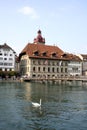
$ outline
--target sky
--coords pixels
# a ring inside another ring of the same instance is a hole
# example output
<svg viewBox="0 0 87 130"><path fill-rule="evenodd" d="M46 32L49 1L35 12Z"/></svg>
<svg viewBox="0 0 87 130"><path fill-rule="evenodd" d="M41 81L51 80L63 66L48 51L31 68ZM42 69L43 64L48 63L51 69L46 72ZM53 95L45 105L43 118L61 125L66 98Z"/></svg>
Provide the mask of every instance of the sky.
<svg viewBox="0 0 87 130"><path fill-rule="evenodd" d="M0 0L0 45L6 43L19 55L25 46L29 43L33 43L34 38L38 37L37 36L37 31L40 29L42 31L42 35L45 39L46 41L45 45L53 45L57 46L63 50L65 52L77 54L79 53L82 54L87 54L87 0Z"/></svg>

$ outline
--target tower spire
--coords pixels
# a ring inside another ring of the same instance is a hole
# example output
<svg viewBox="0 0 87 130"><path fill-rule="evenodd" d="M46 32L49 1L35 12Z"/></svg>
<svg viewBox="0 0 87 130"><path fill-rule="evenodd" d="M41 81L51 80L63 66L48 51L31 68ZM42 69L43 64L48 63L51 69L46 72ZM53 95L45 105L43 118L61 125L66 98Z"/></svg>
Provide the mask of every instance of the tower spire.
<svg viewBox="0 0 87 130"><path fill-rule="evenodd" d="M40 43L45 44L45 38L42 37L41 30L37 30L39 31L36 33L38 33L36 38L34 39L34 43L37 43L35 44Z"/></svg>

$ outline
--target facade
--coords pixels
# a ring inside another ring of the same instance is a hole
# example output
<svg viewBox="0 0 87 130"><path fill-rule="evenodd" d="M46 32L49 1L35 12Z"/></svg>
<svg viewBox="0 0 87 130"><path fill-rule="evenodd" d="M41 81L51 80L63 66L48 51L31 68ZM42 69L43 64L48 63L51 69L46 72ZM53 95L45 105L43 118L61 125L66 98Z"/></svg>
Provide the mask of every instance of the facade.
<svg viewBox="0 0 87 130"><path fill-rule="evenodd" d="M15 58L16 54L14 50L5 43L4 45L0 45L0 71L14 71L15 67Z"/></svg>
<svg viewBox="0 0 87 130"><path fill-rule="evenodd" d="M20 69L19 57L17 55L15 58L15 70L18 74Z"/></svg>
<svg viewBox="0 0 87 130"><path fill-rule="evenodd" d="M75 61L71 60L70 61L68 64L68 72L69 76L81 76L82 74L82 62L78 60L73 60Z"/></svg>
<svg viewBox="0 0 87 130"><path fill-rule="evenodd" d="M79 57L82 61L82 75L87 76L87 55L85 54L78 54Z"/></svg>
<svg viewBox="0 0 87 130"><path fill-rule="evenodd" d="M44 40L41 34L41 32L39 29L38 33L38 36L35 38L33 43L28 43L19 55L20 63L20 71L21 75L25 75L32 78L57 78L62 76L64 77L72 74L73 75L81 75L81 62L80 58L72 54L64 53L65 52L58 47L56 46L45 45L45 38Z"/></svg>

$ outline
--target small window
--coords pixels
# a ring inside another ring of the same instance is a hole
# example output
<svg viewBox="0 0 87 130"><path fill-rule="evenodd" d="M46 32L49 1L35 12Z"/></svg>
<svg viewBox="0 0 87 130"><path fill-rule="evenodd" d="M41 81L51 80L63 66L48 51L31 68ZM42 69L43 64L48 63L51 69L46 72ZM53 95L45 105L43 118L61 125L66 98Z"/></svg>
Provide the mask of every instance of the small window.
<svg viewBox="0 0 87 130"><path fill-rule="evenodd" d="M9 63L9 66L12 66L12 63Z"/></svg>
<svg viewBox="0 0 87 130"><path fill-rule="evenodd" d="M54 70L54 66L52 69L52 72L54 72L55 68Z"/></svg>
<svg viewBox="0 0 87 130"><path fill-rule="evenodd" d="M56 57L56 53L52 53L52 57Z"/></svg>
<svg viewBox="0 0 87 130"><path fill-rule="evenodd" d="M62 56L62 57L66 57L67 55L65 52Z"/></svg>
<svg viewBox="0 0 87 130"><path fill-rule="evenodd" d="M1 58L0 56L0 60L3 60L2 56Z"/></svg>
<svg viewBox="0 0 87 130"><path fill-rule="evenodd" d="M36 65L36 61L33 61L33 64Z"/></svg>
<svg viewBox="0 0 87 130"><path fill-rule="evenodd" d="M9 63L4 63L4 66L7 66L8 64Z"/></svg>
<svg viewBox="0 0 87 130"><path fill-rule="evenodd" d="M12 54L9 55L12 56Z"/></svg>
<svg viewBox="0 0 87 130"><path fill-rule="evenodd" d="M66 67L65 70L66 74L68 71Z"/></svg>
<svg viewBox="0 0 87 130"><path fill-rule="evenodd" d="M5 54L4 52L4 56L7 56L6 52Z"/></svg>
<svg viewBox="0 0 87 130"><path fill-rule="evenodd" d="M39 54L38 51L35 51L34 54L36 56L40 55Z"/></svg>
<svg viewBox="0 0 87 130"><path fill-rule="evenodd" d="M14 60L11 58L9 58L9 60Z"/></svg>
<svg viewBox="0 0 87 130"><path fill-rule="evenodd" d="M2 61L1 63L0 61L0 65L3 65Z"/></svg>
<svg viewBox="0 0 87 130"><path fill-rule="evenodd" d="M33 72L35 72L35 67L33 67Z"/></svg>
<svg viewBox="0 0 87 130"><path fill-rule="evenodd" d="M7 60L7 58L4 58L4 60Z"/></svg>
<svg viewBox="0 0 87 130"><path fill-rule="evenodd" d="M42 53L44 55L42 56L46 56L46 52Z"/></svg>
<svg viewBox="0 0 87 130"><path fill-rule="evenodd" d="M40 72L40 67L38 67L38 72Z"/></svg>
<svg viewBox="0 0 87 130"><path fill-rule="evenodd" d="M57 68L57 72L59 73L59 68Z"/></svg>
<svg viewBox="0 0 87 130"><path fill-rule="evenodd" d="M48 72L50 72L50 67L48 67Z"/></svg>
<svg viewBox="0 0 87 130"><path fill-rule="evenodd" d="M45 72L45 67L43 67L43 71Z"/></svg>

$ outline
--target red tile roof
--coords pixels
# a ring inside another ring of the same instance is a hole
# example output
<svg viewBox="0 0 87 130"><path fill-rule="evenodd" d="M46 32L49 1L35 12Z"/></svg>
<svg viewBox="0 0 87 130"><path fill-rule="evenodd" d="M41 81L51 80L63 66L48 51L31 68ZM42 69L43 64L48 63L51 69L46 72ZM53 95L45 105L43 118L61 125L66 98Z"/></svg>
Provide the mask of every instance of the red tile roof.
<svg viewBox="0 0 87 130"><path fill-rule="evenodd" d="M21 54L24 53L26 53L29 57L33 57L44 58L52 58L52 53L56 53L56 57L54 58L59 58L64 52L59 48L56 46L52 46L41 44L38 43L38 44L31 43L33 44L28 43L24 49L22 50ZM33 55L35 54L33 53L38 52L38 56ZM43 53L47 53L46 54L44 57Z"/></svg>
<svg viewBox="0 0 87 130"><path fill-rule="evenodd" d="M47 59L45 58L49 59L53 59L68 60L80 60L80 58L75 55L66 53L64 53L64 51L59 48L60 47L54 46L46 45L38 43L39 44L32 43L28 43L19 55L19 57L20 57L25 54L26 54L31 58L43 58Z"/></svg>

